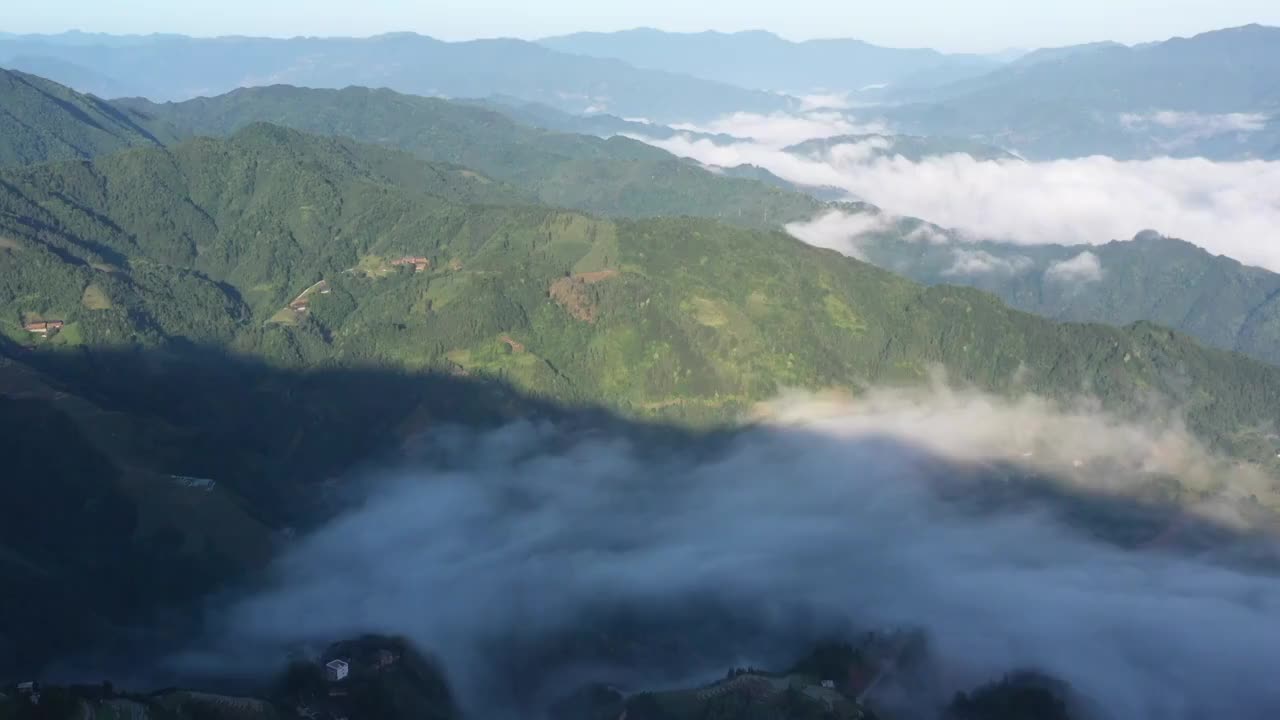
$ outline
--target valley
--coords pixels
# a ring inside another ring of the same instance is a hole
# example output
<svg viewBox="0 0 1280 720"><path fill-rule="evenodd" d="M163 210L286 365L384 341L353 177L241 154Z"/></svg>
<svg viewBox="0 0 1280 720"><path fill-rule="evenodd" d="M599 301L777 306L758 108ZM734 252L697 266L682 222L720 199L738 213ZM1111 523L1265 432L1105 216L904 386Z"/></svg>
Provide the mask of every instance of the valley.
<svg viewBox="0 0 1280 720"><path fill-rule="evenodd" d="M963 720L1268 717L1280 700L1268 678L1280 641L1270 617L1280 598L1280 260L1267 240L1280 199L1264 180L1275 171L1277 29L1252 24L1145 44L1095 43L1006 54L894 48L846 38L794 40L766 31L685 33L646 29L460 41L404 31L360 37L0 34L0 720L554 717L570 720Z"/></svg>

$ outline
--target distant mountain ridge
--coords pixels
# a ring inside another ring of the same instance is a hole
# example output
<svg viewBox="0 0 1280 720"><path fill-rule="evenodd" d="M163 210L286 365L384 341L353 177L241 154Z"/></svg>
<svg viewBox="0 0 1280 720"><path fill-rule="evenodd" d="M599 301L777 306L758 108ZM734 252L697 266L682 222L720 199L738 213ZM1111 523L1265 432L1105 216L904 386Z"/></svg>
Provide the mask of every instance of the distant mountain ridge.
<svg viewBox="0 0 1280 720"><path fill-rule="evenodd" d="M56 36L19 36L0 39L0 65L59 72L51 79L67 83L92 82L76 89L100 95L134 95L156 100L180 100L223 93L242 87L283 83L320 88L339 88L351 85L388 88L428 96L475 97L504 94L576 112L599 108L624 116L644 115L662 121L704 120L733 111L774 112L792 106L790 98L666 72L638 69L621 62L560 53L536 44L509 38L451 43L408 32L364 38L195 38L173 35L117 37L88 36L71 43Z"/></svg>
<svg viewBox="0 0 1280 720"><path fill-rule="evenodd" d="M954 80L998 68L1001 62L981 55L943 53L930 49L886 48L855 39L819 39L793 43L767 31L676 33L646 28L608 33L581 33L541 39L538 43L560 51L621 60L637 66L682 73L744 87L794 93L814 91L855 91L872 84L893 83L907 77L928 73Z"/></svg>
<svg viewBox="0 0 1280 720"><path fill-rule="evenodd" d="M881 109L884 118L905 133L965 136L1012 148L1034 160L1104 154L1123 159L1163 155L1184 156L1200 155L1219 160L1275 159L1280 142L1280 63L1280 28L1252 25L1131 47L1110 42L1038 51L987 74L897 97L915 103Z"/></svg>

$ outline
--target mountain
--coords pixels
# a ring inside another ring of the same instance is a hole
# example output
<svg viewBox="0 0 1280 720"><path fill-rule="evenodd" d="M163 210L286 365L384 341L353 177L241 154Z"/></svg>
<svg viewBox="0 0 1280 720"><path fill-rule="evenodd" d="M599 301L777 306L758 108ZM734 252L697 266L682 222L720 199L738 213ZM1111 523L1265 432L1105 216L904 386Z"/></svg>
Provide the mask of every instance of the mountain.
<svg viewBox="0 0 1280 720"><path fill-rule="evenodd" d="M543 131L517 123L497 112L472 105L369 89L320 90L277 86L239 90L213 98L202 98L174 104L156 104L141 100L119 100L115 104L158 136L172 138L195 135L226 135L254 122L265 121L315 133L334 134L406 150L428 160L455 163L527 189L543 203L618 217L685 215L710 217L756 228L776 228L789 221L811 218L823 204L799 193L782 191L752 182L723 178L641 142L617 136L607 139Z"/></svg>
<svg viewBox="0 0 1280 720"><path fill-rule="evenodd" d="M526 191L459 165L425 162L406 153L259 123L223 139L200 138L166 148L143 147L97 158L12 169L0 174L0 417L16 450L6 454L0 560L22 593L5 596L0 634L13 668L30 667L95 637L128 649L137 622L154 624L146 638L181 636L193 600L255 571L290 527L306 526L334 509L333 479L364 461L412 452L414 438L428 428L533 417L569 417L583 427L662 422L661 433L732 427L743 413L784 388L849 389L928 382L939 367L954 381L997 392L1073 399L1085 389L1120 415L1142 414L1154 393L1184 409L1189 427L1214 446L1276 472L1275 448L1260 433L1280 419L1280 368L1200 346L1186 337L1144 322L1125 327L1062 324L1013 310L975 289L917 284L870 265L769 232L693 218L605 219L532 203ZM1274 513L1280 501L1259 490L1256 507ZM58 522L33 522L49 507L60 508Z"/></svg>
<svg viewBox="0 0 1280 720"><path fill-rule="evenodd" d="M852 39L829 39L792 42L766 31L732 32L672 33L646 28L610 33L579 33L540 40L540 44L558 51L602 58L613 58L640 67L691 75L743 87L792 93L855 91L871 85L891 83L919 74L933 73L953 81L987 72L1000 66L997 61L977 55L947 55L931 49L907 49L887 48Z"/></svg>
<svg viewBox="0 0 1280 720"><path fill-rule="evenodd" d="M332 718L353 716L395 720L451 720L460 716L443 670L400 638L369 635L330 644L313 659L297 659L271 678L263 677L237 694L173 687L146 693L117 688L111 683L69 685L41 683L23 689L16 683L0 687L0 717L20 719L35 717L51 720L98 719L121 717L175 720L275 720L288 717ZM341 658L348 666L348 675L338 684L327 679L323 662ZM210 686L219 683L205 679ZM310 714L299 714L300 707Z"/></svg>
<svg viewBox="0 0 1280 720"><path fill-rule="evenodd" d="M1276 106L1280 92L1268 78L1280 69L1280 28L1251 25L1130 47L1114 43L1100 43L1036 52L992 73L951 86L945 92L983 93L992 98L1006 94L1033 97L1080 105L1093 110L1113 112L1164 110L1210 114L1268 111Z"/></svg>
<svg viewBox="0 0 1280 720"><path fill-rule="evenodd" d="M927 158L955 154L966 154L979 161L1018 160L1018 156L997 147L966 139L934 136L928 137L901 135L864 134L860 135L843 135L809 140L784 148L786 152L823 161L834 147L845 145L857 145L869 154L869 158L900 156L913 162L920 162Z"/></svg>
<svg viewBox="0 0 1280 720"><path fill-rule="evenodd" d="M937 88L912 98L922 102L885 109L884 114L901 132L965 136L1011 148L1035 159L1105 154L1120 158L1205 155L1215 159L1274 158L1280 135L1280 91L1272 80L1280 69L1280 28L1252 25L1133 47L1106 43L1036 52L988 74Z"/></svg>
<svg viewBox="0 0 1280 720"><path fill-rule="evenodd" d="M548 104L568 111L604 110L624 116L644 115L663 122L704 120L734 111L773 112L791 106L788 98L666 72L637 69L621 62L566 54L520 40L485 40L451 43L407 32L366 38L194 38L179 36L137 36L115 41L93 37L73 43L42 35L0 39L0 66L18 59L28 67L37 62L54 80L74 85L75 81L94 83L76 89L100 95L136 95L158 100L178 100L227 92L239 87L283 83L322 88L339 88L351 85L387 88L427 96L478 97L500 94Z"/></svg>
<svg viewBox="0 0 1280 720"><path fill-rule="evenodd" d="M895 237L862 244L865 259L921 282L970 285L995 294L1014 307L1065 322L1102 322L1119 325L1148 320L1184 332L1209 345L1239 352L1280 365L1280 274L1244 265L1228 257L1214 255L1190 243L1148 232L1129 240L1089 246L1027 246L1004 243L943 243L905 242Z"/></svg>
<svg viewBox="0 0 1280 720"><path fill-rule="evenodd" d="M958 379L999 390L1014 382L1004 369L1023 365L1026 388L1061 397L1091 382L1104 399L1122 408L1152 388L1181 398L1186 387L1160 368L1180 367L1214 400L1193 402L1188 412L1195 426L1217 440L1236 434L1239 417L1270 418L1268 380L1280 370L1200 347L1185 338L1141 324L1127 328L1063 325L1009 310L987 295L957 288L925 288L868 265L804 245L780 233L744 230L693 217L611 221L526 203L524 196L467 169L419 162L407 155L258 124L226 140L200 139L169 150L139 149L85 163L45 165L5 174L3 331L13 338L31 338L21 324L57 318L67 323L60 332L35 342L36 347L91 347L129 342L150 346L211 343L291 364L367 363L499 376L536 395L574 402L593 401L631 413L722 419L790 384L817 387L923 379L931 363L941 363ZM393 264L400 257L420 258L418 273ZM1116 352L1132 360L1110 367Z"/></svg>
<svg viewBox="0 0 1280 720"><path fill-rule="evenodd" d="M95 97L80 94L48 80L23 73L0 69L0 167L89 157L137 145L156 145L157 141L144 129L134 123L115 107Z"/></svg>
<svg viewBox="0 0 1280 720"><path fill-rule="evenodd" d="M452 693L448 671L401 638L369 635L330 644L311 658L298 658L270 682L260 681L252 694L233 695L190 689L170 688L150 693L123 691L108 683L97 685L54 685L45 683L26 691L14 684L0 689L0 717L28 717L33 710L32 693L39 699L40 717L58 720L127 716L144 718L258 720L288 717L302 707L311 718L374 717L384 720L447 720L466 716ZM720 680L695 686L625 691L597 681L566 692L562 687L550 702L541 697L538 709L563 720L611 720L624 714L642 720L691 720L710 717L771 718L797 720L830 716L874 720L880 716L861 694L899 646L912 649L907 665L919 664L929 654L918 637L907 639L870 633L856 644L823 643L785 672L733 667ZM948 720L1015 720L1026 717L1055 720L1090 717L1099 710L1066 683L1039 673L1020 671L955 696L938 717ZM326 678L324 662L342 661L350 674L337 682Z"/></svg>
<svg viewBox="0 0 1280 720"><path fill-rule="evenodd" d="M521 124L564 133L586 134L606 137L621 134L633 134L664 138L670 137L678 132L672 128L637 119L630 120L606 113L576 114L567 112L539 103L530 103L514 98L494 96L481 99L462 99L458 102L492 110L500 113ZM680 130L695 136L703 136L706 134Z"/></svg>

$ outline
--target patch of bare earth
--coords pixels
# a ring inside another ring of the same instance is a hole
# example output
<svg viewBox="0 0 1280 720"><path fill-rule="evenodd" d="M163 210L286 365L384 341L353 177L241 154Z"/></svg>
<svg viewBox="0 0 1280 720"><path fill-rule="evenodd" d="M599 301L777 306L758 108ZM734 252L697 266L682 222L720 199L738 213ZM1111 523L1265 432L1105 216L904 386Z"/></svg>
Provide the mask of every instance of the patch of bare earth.
<svg viewBox="0 0 1280 720"><path fill-rule="evenodd" d="M515 340L508 335L505 334L500 336L499 340L510 348L513 353L521 353L525 352L525 346L521 343Z"/></svg>
<svg viewBox="0 0 1280 720"><path fill-rule="evenodd" d="M617 276L618 272L612 269L607 269L559 278L552 282L549 291L552 299L576 319L593 324L598 316L598 308L592 295L588 290L589 286Z"/></svg>

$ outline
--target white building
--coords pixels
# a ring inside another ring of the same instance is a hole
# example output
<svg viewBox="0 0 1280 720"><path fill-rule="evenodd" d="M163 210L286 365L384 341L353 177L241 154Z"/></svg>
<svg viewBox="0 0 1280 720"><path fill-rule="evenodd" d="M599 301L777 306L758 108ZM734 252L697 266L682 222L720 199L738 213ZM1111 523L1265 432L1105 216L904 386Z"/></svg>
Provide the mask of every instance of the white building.
<svg viewBox="0 0 1280 720"><path fill-rule="evenodd" d="M349 665L346 661L339 659L335 659L325 664L327 679L332 682L340 681L346 678L349 674Z"/></svg>
<svg viewBox="0 0 1280 720"><path fill-rule="evenodd" d="M824 688L831 689L835 689L835 681L827 679L829 680L822 680L820 685Z"/></svg>

